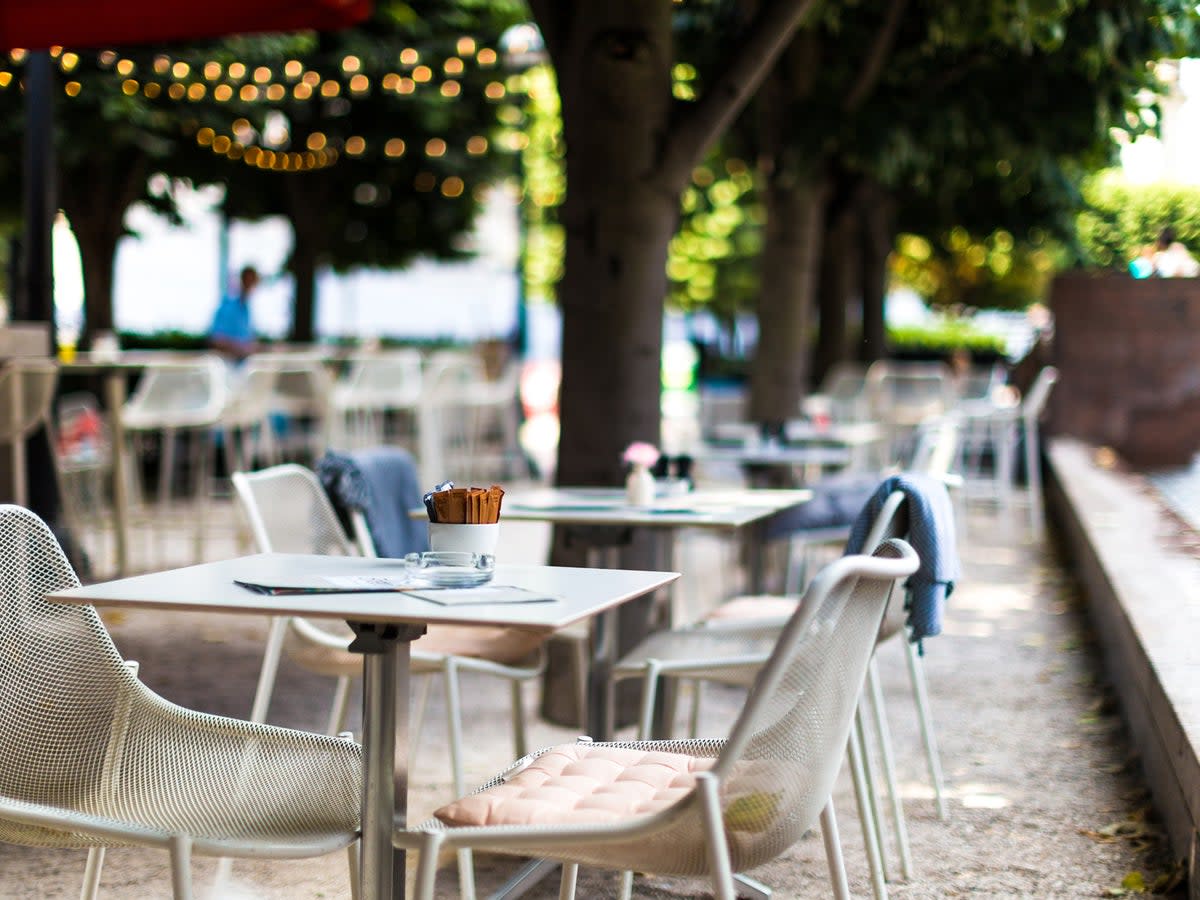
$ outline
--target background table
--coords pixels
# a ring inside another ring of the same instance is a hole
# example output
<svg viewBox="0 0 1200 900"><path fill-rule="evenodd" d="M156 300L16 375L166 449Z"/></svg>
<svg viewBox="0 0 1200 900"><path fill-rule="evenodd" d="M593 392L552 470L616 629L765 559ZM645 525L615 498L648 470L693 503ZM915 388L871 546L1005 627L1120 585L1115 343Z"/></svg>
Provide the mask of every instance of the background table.
<svg viewBox="0 0 1200 900"><path fill-rule="evenodd" d="M427 623L444 623L525 627L549 632L613 608L674 581L679 573L499 565L492 583L516 586L557 598L550 602L444 606L398 592L261 595L234 583L237 579L263 583L314 576L400 574L404 568L398 560L283 554L260 554L72 589L50 596L55 601L103 606L345 619L357 635L350 649L364 654L363 729L362 896L368 900L404 895L404 853L392 847L393 828L407 825L409 643L423 635Z"/></svg>

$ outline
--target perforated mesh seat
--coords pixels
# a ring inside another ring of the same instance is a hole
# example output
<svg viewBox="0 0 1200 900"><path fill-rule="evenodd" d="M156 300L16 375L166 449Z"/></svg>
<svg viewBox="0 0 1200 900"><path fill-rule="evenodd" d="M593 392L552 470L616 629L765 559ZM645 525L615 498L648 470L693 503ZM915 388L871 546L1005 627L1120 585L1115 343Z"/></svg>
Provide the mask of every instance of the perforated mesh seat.
<svg viewBox="0 0 1200 900"><path fill-rule="evenodd" d="M646 752L699 757L713 762L686 767L696 786L666 808L604 824L581 824L565 809L560 816L543 815L535 826L501 825L450 827L437 817L410 831L396 832L397 845L421 848L417 896L432 899L437 852L440 846L484 848L498 852L531 854L564 860L564 896L572 896L575 864L677 875L710 875L717 897L733 898L730 871L742 871L774 858L798 840L827 805L846 745L858 696L887 600L895 580L916 571L917 557L903 541L882 544L875 557L843 557L826 568L811 583L804 600L783 631L727 740L614 742L591 747L634 750L633 764L643 764ZM554 747L519 762L480 790L483 794L497 789Z"/></svg>
<svg viewBox="0 0 1200 900"><path fill-rule="evenodd" d="M170 703L143 685L119 654L94 608L48 602L46 594L80 585L49 529L34 514L15 506L0 506L0 760L0 841L48 847L97 847L124 844L164 845L183 836L197 852L209 855L295 857L319 855L352 844L358 837L361 784L360 747L351 741L196 712Z"/></svg>

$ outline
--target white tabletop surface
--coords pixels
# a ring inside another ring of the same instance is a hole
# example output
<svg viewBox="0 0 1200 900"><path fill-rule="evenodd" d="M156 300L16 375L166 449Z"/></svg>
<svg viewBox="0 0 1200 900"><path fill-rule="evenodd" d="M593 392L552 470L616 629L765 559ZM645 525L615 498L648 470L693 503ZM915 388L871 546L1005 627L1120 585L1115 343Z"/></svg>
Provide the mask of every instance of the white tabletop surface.
<svg viewBox="0 0 1200 900"><path fill-rule="evenodd" d="M516 586L557 598L551 601L446 607L399 592L262 595L234 583L236 579L261 582L315 575L403 574L404 566L400 560L289 554L260 554L86 586L49 595L49 600L109 607L140 607L169 610L303 616L380 623L448 623L513 626L555 630L638 597L678 579L679 573L498 564L492 584Z"/></svg>
<svg viewBox="0 0 1200 900"><path fill-rule="evenodd" d="M626 503L624 489L604 488L561 487L510 492L503 500L501 520L549 521L560 524L649 526L656 527L709 527L738 528L810 500L813 492L806 490L774 490L741 488L703 489L661 497L649 506L632 506Z"/></svg>
<svg viewBox="0 0 1200 900"><path fill-rule="evenodd" d="M849 464L852 450L847 446L829 446L812 444L790 445L758 443L749 445L707 444L695 450L696 459L703 461L723 461L749 465L834 466Z"/></svg>

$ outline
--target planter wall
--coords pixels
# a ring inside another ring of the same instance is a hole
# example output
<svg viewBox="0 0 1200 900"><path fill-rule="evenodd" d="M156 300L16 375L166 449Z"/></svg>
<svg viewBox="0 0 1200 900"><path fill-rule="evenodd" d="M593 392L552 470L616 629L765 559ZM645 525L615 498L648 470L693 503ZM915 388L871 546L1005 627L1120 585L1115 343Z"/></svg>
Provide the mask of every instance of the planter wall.
<svg viewBox="0 0 1200 900"><path fill-rule="evenodd" d="M1052 355L1061 377L1051 397L1049 430L1115 448L1132 464L1148 468L1187 465L1200 448L1200 279L1134 279L1122 273L1068 273L1055 279L1050 299L1056 321Z"/></svg>

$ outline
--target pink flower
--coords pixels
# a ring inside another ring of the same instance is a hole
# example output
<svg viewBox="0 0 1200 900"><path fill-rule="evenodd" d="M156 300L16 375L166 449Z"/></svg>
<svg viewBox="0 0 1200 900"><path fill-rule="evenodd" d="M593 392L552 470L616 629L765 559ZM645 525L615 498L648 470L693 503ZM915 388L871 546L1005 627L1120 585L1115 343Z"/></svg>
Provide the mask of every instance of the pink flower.
<svg viewBox="0 0 1200 900"><path fill-rule="evenodd" d="M638 441L630 444L623 453L623 461L634 466L652 467L660 458L660 451L652 444L645 442Z"/></svg>

